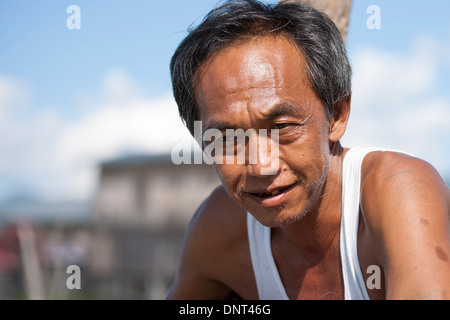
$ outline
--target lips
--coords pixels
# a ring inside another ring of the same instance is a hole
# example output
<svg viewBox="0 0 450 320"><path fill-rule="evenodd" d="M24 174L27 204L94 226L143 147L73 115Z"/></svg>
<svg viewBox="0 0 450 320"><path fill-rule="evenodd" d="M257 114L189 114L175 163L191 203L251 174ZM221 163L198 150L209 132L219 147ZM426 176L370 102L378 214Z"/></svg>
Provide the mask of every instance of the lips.
<svg viewBox="0 0 450 320"><path fill-rule="evenodd" d="M248 192L253 195L264 198L272 197L277 195L283 192L290 187L292 186L290 185L291 186L281 187L274 189L272 188L273 191L268 191Z"/></svg>
<svg viewBox="0 0 450 320"><path fill-rule="evenodd" d="M294 187L298 183L294 183L287 186L272 188L264 190L258 190L247 192L252 199L261 205L265 207L271 207L281 205L285 201L288 194Z"/></svg>

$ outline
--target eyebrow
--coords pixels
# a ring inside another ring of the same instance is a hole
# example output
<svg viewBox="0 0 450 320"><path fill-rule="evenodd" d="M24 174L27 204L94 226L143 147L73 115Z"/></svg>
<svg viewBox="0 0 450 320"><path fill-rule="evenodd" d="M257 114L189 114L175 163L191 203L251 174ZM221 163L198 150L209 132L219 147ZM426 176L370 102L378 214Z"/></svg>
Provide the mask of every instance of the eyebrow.
<svg viewBox="0 0 450 320"><path fill-rule="evenodd" d="M228 129L239 129L238 127L231 125L225 122L218 121L212 120L208 120L205 124L203 131L204 132L207 130L212 129L216 129L220 131L225 131Z"/></svg>
<svg viewBox="0 0 450 320"><path fill-rule="evenodd" d="M274 119L280 116L287 115L294 116L292 115L296 115L300 114L298 108L294 107L292 103L288 102L283 102L276 105L267 112L267 113L263 114L263 119L267 120Z"/></svg>
<svg viewBox="0 0 450 320"><path fill-rule="evenodd" d="M273 107L265 113L262 113L262 120L272 120L280 116L286 115L291 116L298 115L299 111L292 103L288 102L281 102ZM226 123L227 122L217 121L212 119L205 122L204 131L211 129L217 129L220 131L224 131L227 129L239 129L240 127Z"/></svg>

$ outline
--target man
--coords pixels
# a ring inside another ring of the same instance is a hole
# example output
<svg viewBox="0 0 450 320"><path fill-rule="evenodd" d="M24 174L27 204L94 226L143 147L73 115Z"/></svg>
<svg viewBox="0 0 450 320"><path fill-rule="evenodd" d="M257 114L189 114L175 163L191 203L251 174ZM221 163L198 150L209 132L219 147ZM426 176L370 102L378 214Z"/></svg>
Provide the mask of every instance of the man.
<svg viewBox="0 0 450 320"><path fill-rule="evenodd" d="M214 130L223 134L223 141L228 145L227 129L255 130L259 140L269 144L268 152L257 152L257 161L215 161L214 166L222 183L199 208L188 227L179 269L168 295L170 299L365 299L445 299L450 297L450 277L449 190L438 174L428 163L406 154L373 148L343 148L339 141L344 134L349 116L351 96L351 70L339 32L329 19L309 6L286 2L270 6L249 0L228 2L211 12L200 25L189 33L172 57L171 68L174 93L182 118L193 133L194 121L201 121L203 131ZM276 139L258 133L271 131ZM203 147L207 148L209 140L204 140ZM249 139L243 148L248 151Z"/></svg>

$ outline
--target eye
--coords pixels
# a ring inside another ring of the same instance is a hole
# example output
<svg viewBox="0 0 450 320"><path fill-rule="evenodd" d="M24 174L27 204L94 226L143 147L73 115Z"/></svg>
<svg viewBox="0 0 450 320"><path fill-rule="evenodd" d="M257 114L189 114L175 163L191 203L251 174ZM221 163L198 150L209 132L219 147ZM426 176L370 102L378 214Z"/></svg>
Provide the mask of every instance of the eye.
<svg viewBox="0 0 450 320"><path fill-rule="evenodd" d="M293 123L278 123L280 124L275 124L273 128L274 129L283 130L281 129L291 128L297 125Z"/></svg>

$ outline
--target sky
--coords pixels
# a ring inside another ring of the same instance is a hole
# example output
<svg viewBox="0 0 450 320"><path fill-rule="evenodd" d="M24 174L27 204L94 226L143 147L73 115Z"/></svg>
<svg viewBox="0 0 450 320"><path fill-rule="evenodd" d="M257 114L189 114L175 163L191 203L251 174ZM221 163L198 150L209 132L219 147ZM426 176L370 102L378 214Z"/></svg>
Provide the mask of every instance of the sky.
<svg viewBox="0 0 450 320"><path fill-rule="evenodd" d="M0 9L0 204L20 196L36 197L50 201L72 200L81 202L95 195L99 163L126 155L148 153L153 154L169 152L180 141L190 141L188 133L182 124L172 95L169 71L170 58L190 26L195 26L219 2L210 0L172 1L117 1L93 0L49 1L1 0ZM449 88L450 78L450 2L445 0L353 0L347 43L348 55L353 68L352 109L348 128L342 140L344 146L369 145L405 151L431 163L446 180L450 181L450 92ZM72 4L79 7L79 28L70 29L74 11L66 11ZM374 11L368 10L374 4L379 10L379 25L373 29Z"/></svg>

